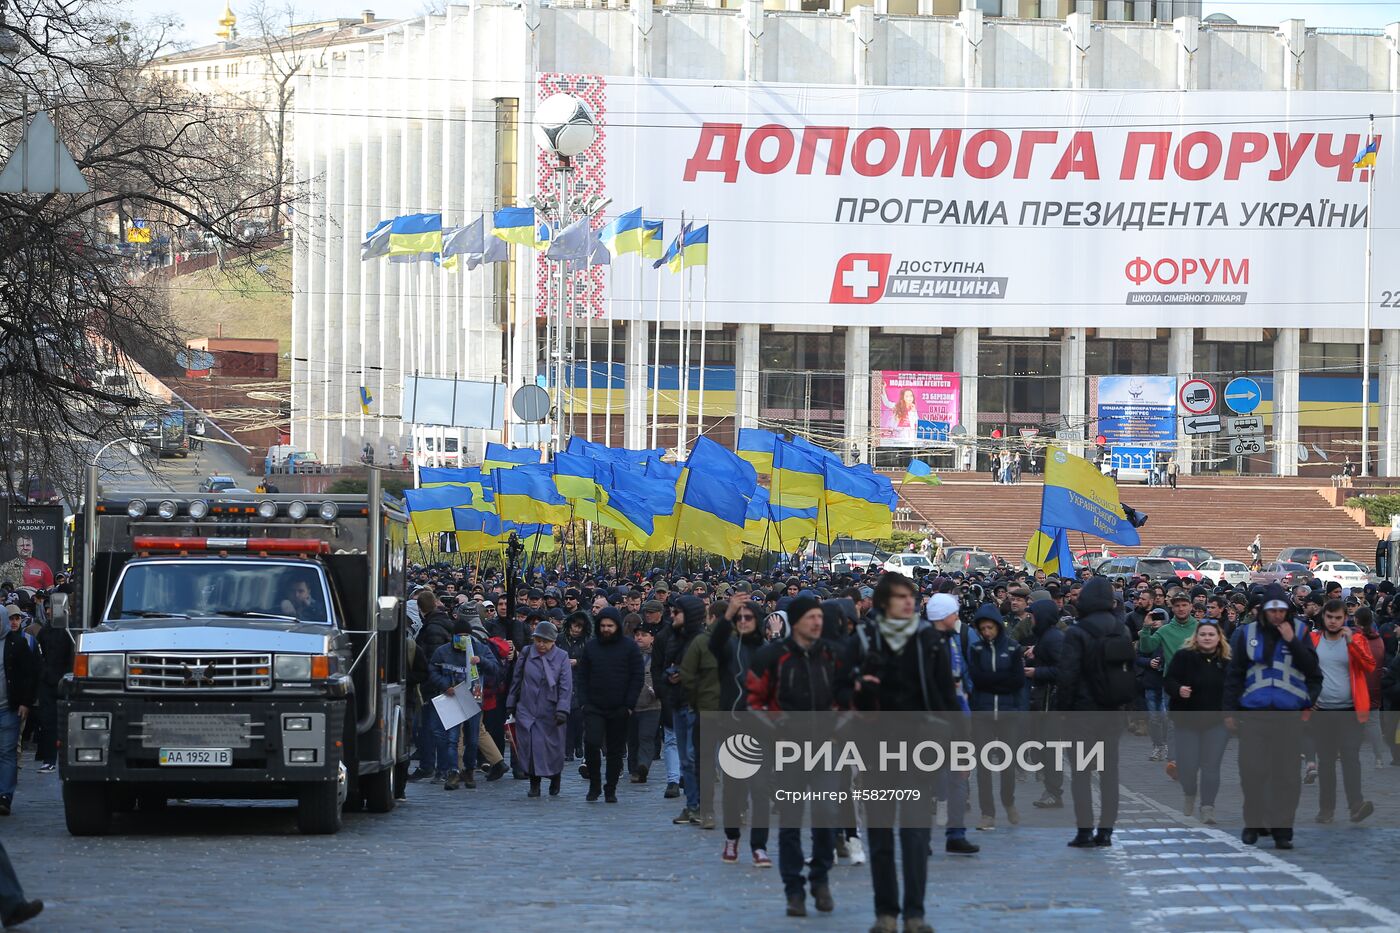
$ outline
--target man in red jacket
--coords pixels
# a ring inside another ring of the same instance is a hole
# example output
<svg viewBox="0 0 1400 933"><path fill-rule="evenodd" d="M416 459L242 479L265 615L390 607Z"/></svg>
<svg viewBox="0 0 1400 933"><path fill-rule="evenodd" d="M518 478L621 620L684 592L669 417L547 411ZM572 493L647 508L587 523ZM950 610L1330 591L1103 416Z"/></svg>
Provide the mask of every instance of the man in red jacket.
<svg viewBox="0 0 1400 933"><path fill-rule="evenodd" d="M1365 635L1347 626L1345 605L1340 599L1331 599L1324 605L1322 630L1310 633L1323 677L1323 686L1314 708L1322 714L1311 717L1311 732L1318 759L1319 775L1319 809L1316 819L1320 824L1333 821L1336 798L1336 763L1340 758L1344 790L1352 822L1361 822L1375 811L1373 804L1362 797L1360 765L1360 747L1363 736L1363 725L1371 713L1367 677L1376 664Z"/></svg>

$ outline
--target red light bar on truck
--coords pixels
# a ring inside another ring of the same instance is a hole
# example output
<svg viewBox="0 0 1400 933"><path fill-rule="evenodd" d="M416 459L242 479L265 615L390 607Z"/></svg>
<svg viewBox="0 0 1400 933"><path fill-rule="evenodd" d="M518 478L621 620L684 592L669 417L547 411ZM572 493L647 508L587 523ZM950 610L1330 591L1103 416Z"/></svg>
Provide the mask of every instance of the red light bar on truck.
<svg viewBox="0 0 1400 933"><path fill-rule="evenodd" d="M213 537L145 536L135 536L133 540L134 550L145 552L161 551L178 552L206 551L211 552L240 551L264 553L301 553L330 554L330 542L295 538L247 538Z"/></svg>

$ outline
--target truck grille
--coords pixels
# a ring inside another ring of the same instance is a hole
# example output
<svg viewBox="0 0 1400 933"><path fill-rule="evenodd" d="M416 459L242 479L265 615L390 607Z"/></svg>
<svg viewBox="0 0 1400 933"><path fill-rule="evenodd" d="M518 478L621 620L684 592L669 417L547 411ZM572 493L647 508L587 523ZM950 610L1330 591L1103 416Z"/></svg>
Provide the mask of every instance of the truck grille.
<svg viewBox="0 0 1400 933"><path fill-rule="evenodd" d="M192 654L127 655L127 688L131 690L156 691L188 691L197 690L242 691L270 690L272 686L272 657L268 654Z"/></svg>

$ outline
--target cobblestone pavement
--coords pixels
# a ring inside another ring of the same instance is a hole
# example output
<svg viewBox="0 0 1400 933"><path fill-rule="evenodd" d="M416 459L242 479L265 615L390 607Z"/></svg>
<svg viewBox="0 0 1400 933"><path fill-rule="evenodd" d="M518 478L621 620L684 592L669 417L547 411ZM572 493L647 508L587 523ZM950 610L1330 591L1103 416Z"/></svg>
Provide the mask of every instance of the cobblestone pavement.
<svg viewBox="0 0 1400 933"><path fill-rule="evenodd" d="M165 814L123 816L112 837L76 840L64 830L57 777L37 775L26 762L14 815L0 822L0 834L30 894L49 903L37 930L215 929L242 930L421 929L441 923L468 929L866 930L873 919L868 868L843 866L833 872L836 913L788 920L777 871L720 863L723 833L670 825L680 801L662 800L662 785L622 786L617 806L584 802L584 783L570 771L559 799L526 800L524 782L503 781L449 794L436 785L414 784L405 803L389 816L351 815L337 837L297 836L289 810L270 805L173 805ZM929 918L940 931L1004 929L1013 925L1043 930L1128 929L1179 931L1309 929L1400 930L1400 888L1391 881L1400 867L1400 767L1365 771L1364 782L1378 812L1363 826L1311 828L1317 788L1305 787L1296 850L1284 853L1240 843L1233 751L1227 755L1218 829L1179 816L1179 791L1147 757L1146 740L1128 739L1122 745L1126 791L1115 845L1110 850L1067 850L1065 829L1024 826L969 833L984 848L977 858L946 857L936 833L930 872ZM1038 786L1018 784L1018 803L1029 817Z"/></svg>

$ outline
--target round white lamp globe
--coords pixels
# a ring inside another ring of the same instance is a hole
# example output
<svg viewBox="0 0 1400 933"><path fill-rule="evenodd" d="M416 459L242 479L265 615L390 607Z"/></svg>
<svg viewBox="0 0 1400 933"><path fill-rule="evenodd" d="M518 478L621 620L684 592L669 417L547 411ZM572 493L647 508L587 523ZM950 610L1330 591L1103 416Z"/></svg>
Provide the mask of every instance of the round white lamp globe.
<svg viewBox="0 0 1400 933"><path fill-rule="evenodd" d="M596 139L597 129L593 115L585 103L577 98L566 94L556 94L544 100L535 111L534 136L538 145L562 158L571 159L585 151Z"/></svg>

